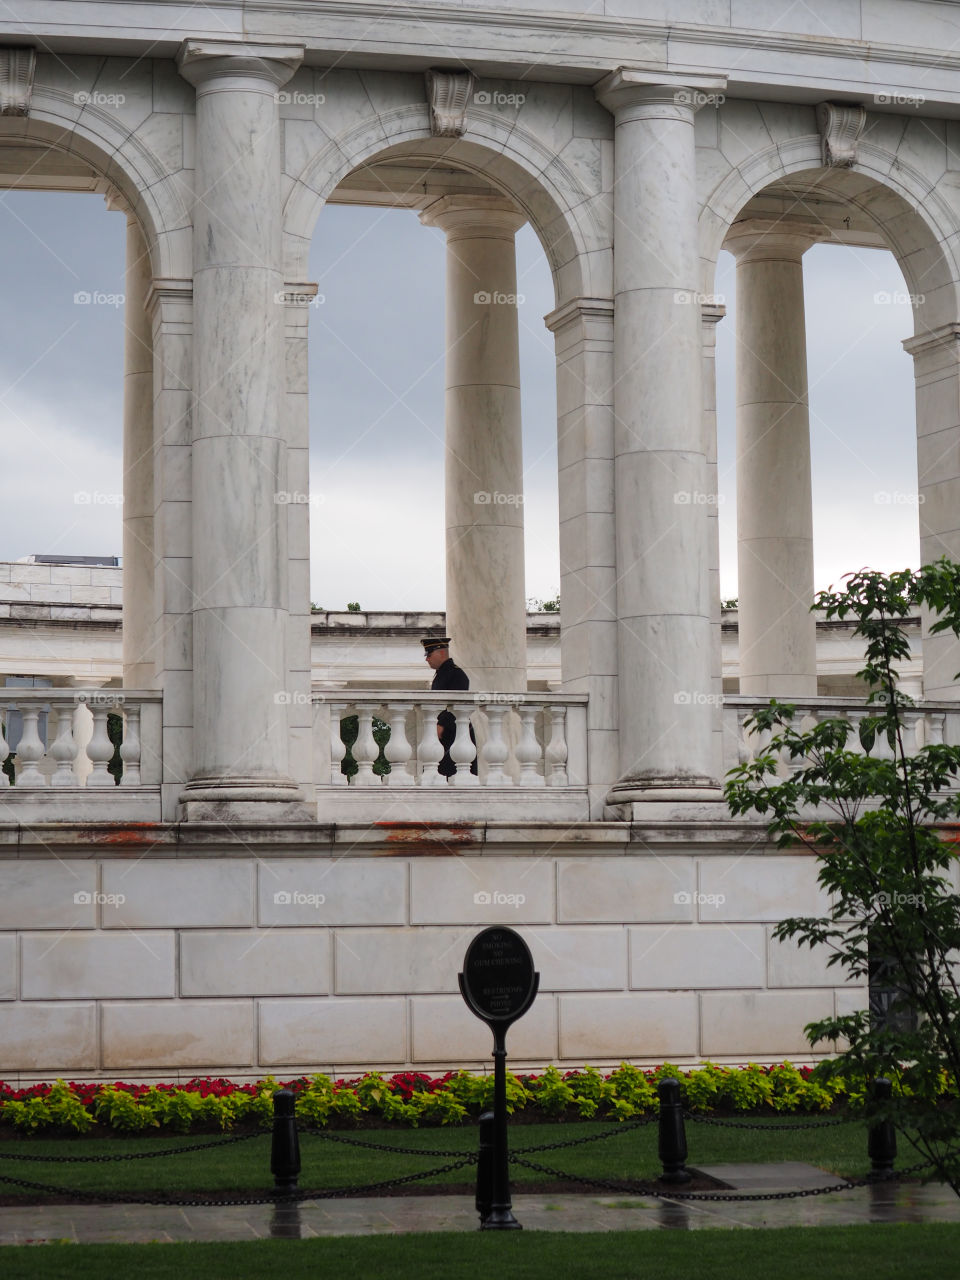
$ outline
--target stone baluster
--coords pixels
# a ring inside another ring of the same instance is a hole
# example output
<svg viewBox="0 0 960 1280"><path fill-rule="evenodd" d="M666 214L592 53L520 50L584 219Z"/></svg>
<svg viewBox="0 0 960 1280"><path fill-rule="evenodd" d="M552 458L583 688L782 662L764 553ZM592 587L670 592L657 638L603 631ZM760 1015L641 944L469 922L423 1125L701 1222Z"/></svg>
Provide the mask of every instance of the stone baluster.
<svg viewBox="0 0 960 1280"><path fill-rule="evenodd" d="M439 738L437 728L437 713L439 709L435 704L420 708L421 721L418 754L420 769L419 784L423 787L445 787L448 779L439 772L437 767L444 755L444 750Z"/></svg>
<svg viewBox="0 0 960 1280"><path fill-rule="evenodd" d="M113 787L115 782L107 767L114 753L114 747L109 737L108 726L109 705L99 700L89 707L93 718L93 732L86 749L86 754L92 765L92 771L86 781L86 787Z"/></svg>
<svg viewBox="0 0 960 1280"><path fill-rule="evenodd" d="M403 787L415 785L415 779L408 766L413 752L406 733L406 718L412 707L413 703L389 703L387 710L390 727L390 737L384 748L384 753L390 765L390 771L385 780L391 787Z"/></svg>
<svg viewBox="0 0 960 1280"><path fill-rule="evenodd" d="M0 789L10 786L10 780L7 774L2 768L11 752L5 734L6 717L10 707L4 706L0 708Z"/></svg>
<svg viewBox="0 0 960 1280"><path fill-rule="evenodd" d="M382 785L380 777L373 772L373 765L379 753L379 748L372 731L373 711L368 707L358 707L358 735L352 749L358 768L354 780L354 786L366 787Z"/></svg>
<svg viewBox="0 0 960 1280"><path fill-rule="evenodd" d="M737 743L737 758L740 765L748 764L753 758L750 739L750 734L746 727L746 721L753 712L746 710L737 713L737 733L736 737Z"/></svg>
<svg viewBox="0 0 960 1280"><path fill-rule="evenodd" d="M333 786L348 786L348 779L341 767L347 748L341 737L341 720L347 704L340 702L330 703L330 781Z"/></svg>
<svg viewBox="0 0 960 1280"><path fill-rule="evenodd" d="M38 725L40 708L28 704L22 707L23 731L17 750L17 757L20 767L18 771L17 782L18 786L47 786L47 780L37 766L44 754L44 745L40 737Z"/></svg>
<svg viewBox="0 0 960 1280"><path fill-rule="evenodd" d="M120 747L120 755L123 762L123 769L120 786L137 786L141 784L141 772L140 768L141 758L140 705L126 702L123 707L124 724L122 741Z"/></svg>
<svg viewBox="0 0 960 1280"><path fill-rule="evenodd" d="M554 787L568 786L568 779L566 767L568 752L565 730L566 707L562 705L551 705L544 708L544 716L550 727L550 737L545 750L545 765L548 772L547 785Z"/></svg>
<svg viewBox="0 0 960 1280"><path fill-rule="evenodd" d="M483 769L483 786L513 786L513 778L504 770L504 765L508 759L509 751L504 734L503 720L508 707L502 703L491 702L484 707L487 720L487 738L480 753L481 765Z"/></svg>
<svg viewBox="0 0 960 1280"><path fill-rule="evenodd" d="M476 748L470 737L470 716L475 703L457 702L452 704L456 720L456 736L450 748L450 755L458 771L452 776L452 782L455 787L476 787L479 783L479 776L470 771L470 766L476 757Z"/></svg>
<svg viewBox="0 0 960 1280"><path fill-rule="evenodd" d="M61 705L50 714L56 717L56 736L50 748L50 754L56 762L56 769L50 781L51 787L78 786L78 780L74 771L74 763L78 750L73 731L73 706Z"/></svg>
<svg viewBox="0 0 960 1280"><path fill-rule="evenodd" d="M926 714L926 740L928 745L943 745L945 713L940 712Z"/></svg>
<svg viewBox="0 0 960 1280"><path fill-rule="evenodd" d="M519 785L526 787L540 787L545 785L545 779L538 769L542 754L535 730L537 710L535 706L524 705L516 708L521 722L521 736L516 748L516 755L520 768Z"/></svg>
<svg viewBox="0 0 960 1280"><path fill-rule="evenodd" d="M904 710L902 717L903 728L902 732L904 751L907 756L914 756L923 744L921 739L922 727L922 713L914 710Z"/></svg>

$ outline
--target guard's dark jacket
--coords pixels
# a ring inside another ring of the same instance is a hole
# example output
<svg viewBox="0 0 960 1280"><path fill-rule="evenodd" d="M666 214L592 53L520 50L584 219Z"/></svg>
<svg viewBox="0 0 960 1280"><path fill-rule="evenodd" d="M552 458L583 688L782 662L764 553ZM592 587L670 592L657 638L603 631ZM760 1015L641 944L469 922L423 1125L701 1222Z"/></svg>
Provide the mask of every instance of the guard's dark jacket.
<svg viewBox="0 0 960 1280"><path fill-rule="evenodd" d="M469 676L448 657L435 672L431 687L432 691L463 691L469 689ZM438 715L437 722L441 729L440 740L445 752L438 766L438 772L447 778L456 773L456 767L448 751L456 736L456 718L450 711L443 710ZM476 772L476 764L471 765L471 772Z"/></svg>

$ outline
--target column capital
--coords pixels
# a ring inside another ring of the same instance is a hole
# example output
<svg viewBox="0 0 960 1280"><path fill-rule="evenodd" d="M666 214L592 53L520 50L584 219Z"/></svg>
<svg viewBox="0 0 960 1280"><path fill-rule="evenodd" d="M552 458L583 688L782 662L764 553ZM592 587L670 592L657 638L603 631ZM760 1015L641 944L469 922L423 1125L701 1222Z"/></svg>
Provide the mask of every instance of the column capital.
<svg viewBox="0 0 960 1280"><path fill-rule="evenodd" d="M447 235L448 240L493 236L511 240L527 220L527 216L504 197L477 195L447 195L438 199L421 212L420 220L423 225L440 227Z"/></svg>
<svg viewBox="0 0 960 1280"><path fill-rule="evenodd" d="M949 322L932 330L924 331L902 341L902 345L907 353L914 357L924 356L937 351L953 348L960 351L960 322Z"/></svg>
<svg viewBox="0 0 960 1280"><path fill-rule="evenodd" d="M237 40L214 40L190 39L181 44L176 60L181 75L194 85L199 93L242 88L254 89L268 86L274 90L287 82L301 65L305 50L303 45L275 44Z"/></svg>
<svg viewBox="0 0 960 1280"><path fill-rule="evenodd" d="M722 247L735 255L738 263L774 260L794 260L799 263L803 253L814 244L831 238L826 230L805 224L792 224L781 219L758 219L745 219L734 223L727 233Z"/></svg>
<svg viewBox="0 0 960 1280"><path fill-rule="evenodd" d="M594 90L597 100L620 120L624 117L635 118L662 116L668 113L679 119L691 118L700 107L708 105L716 106L723 103L727 77L687 76L649 72L621 67L612 72L595 85Z"/></svg>
<svg viewBox="0 0 960 1280"><path fill-rule="evenodd" d="M544 318L545 326L552 332L556 333L575 321L596 320L612 324L614 316L614 299L586 297L575 297L549 313Z"/></svg>

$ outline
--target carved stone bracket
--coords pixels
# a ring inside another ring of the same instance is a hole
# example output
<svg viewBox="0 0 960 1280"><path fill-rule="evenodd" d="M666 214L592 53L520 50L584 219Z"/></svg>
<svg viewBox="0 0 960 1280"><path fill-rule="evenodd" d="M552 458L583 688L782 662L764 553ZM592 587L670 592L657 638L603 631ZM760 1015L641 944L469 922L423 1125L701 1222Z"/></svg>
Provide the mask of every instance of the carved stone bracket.
<svg viewBox="0 0 960 1280"><path fill-rule="evenodd" d="M466 111L475 82L473 72L453 72L428 70L425 74L427 96L430 107L431 134L441 137L461 137L466 129Z"/></svg>
<svg viewBox="0 0 960 1280"><path fill-rule="evenodd" d="M821 103L817 108L817 125L821 135L823 164L828 167L852 167L857 161L857 145L866 123L866 109L860 105Z"/></svg>
<svg viewBox="0 0 960 1280"><path fill-rule="evenodd" d="M36 61L36 50L31 47L1 47L0 52L0 115L9 116L28 116L34 80Z"/></svg>

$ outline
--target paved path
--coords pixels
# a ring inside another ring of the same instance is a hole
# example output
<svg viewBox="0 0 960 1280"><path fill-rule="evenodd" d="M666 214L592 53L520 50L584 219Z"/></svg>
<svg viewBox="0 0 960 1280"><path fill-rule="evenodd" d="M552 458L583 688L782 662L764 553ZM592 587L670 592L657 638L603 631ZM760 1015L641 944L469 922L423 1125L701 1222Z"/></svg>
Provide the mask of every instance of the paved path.
<svg viewBox="0 0 960 1280"><path fill-rule="evenodd" d="M65 1241L83 1243L114 1242L231 1241L256 1239L477 1230L478 1221L470 1196L439 1196L349 1199L280 1206L178 1208L170 1206L87 1205L0 1208L0 1245ZM960 1199L942 1185L889 1184L787 1200L745 1202L656 1200L649 1198L579 1195L515 1195L514 1213L525 1229L584 1232L658 1228L677 1229L834 1225L876 1222L960 1222ZM745 1192L802 1189L836 1184L837 1178L811 1166L794 1163L757 1166L713 1166L703 1170Z"/></svg>

